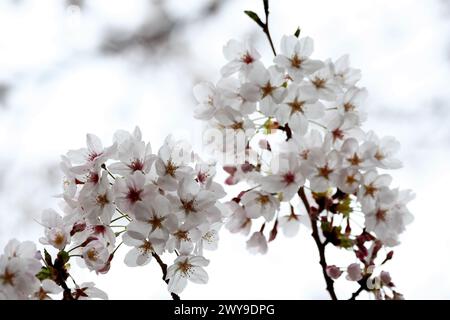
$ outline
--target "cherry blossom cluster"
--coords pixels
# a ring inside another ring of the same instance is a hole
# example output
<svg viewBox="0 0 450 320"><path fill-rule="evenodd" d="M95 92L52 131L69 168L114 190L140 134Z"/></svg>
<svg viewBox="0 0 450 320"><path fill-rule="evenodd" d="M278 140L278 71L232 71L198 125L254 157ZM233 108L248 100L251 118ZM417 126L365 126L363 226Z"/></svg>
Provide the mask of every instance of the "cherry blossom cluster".
<svg viewBox="0 0 450 320"><path fill-rule="evenodd" d="M185 141L176 141L169 136L157 154L153 154L149 143L142 141L141 129L137 128L131 133L123 131L115 132L112 146L104 147L99 138L92 134L87 134L87 147L70 151L62 157L61 168L65 176L61 197L63 201L60 211L49 209L44 211L40 222L44 229L44 236L39 240L42 244L50 246L57 252L54 260L46 249L43 256L33 243L14 240L9 243L0 259L0 298L17 299L44 299L62 293L65 299L107 298L106 294L89 283L77 284L70 273L68 260L75 259L83 266L99 274L108 273L116 251L123 244L129 248L124 261L128 267L144 266L153 259L160 265L163 277L173 298L178 299L178 295L186 286L188 281L205 284L209 278L204 268L210 263L203 255L204 250L216 250L219 230L222 224L224 211L218 200L225 196L223 188L213 180L215 173L215 164L202 161ZM162 255L172 255L173 262L169 267L163 262ZM69 277L75 286L70 288L68 282Z"/></svg>
<svg viewBox="0 0 450 320"><path fill-rule="evenodd" d="M227 62L221 70L221 79L216 83L202 82L193 89L198 103L193 116L207 123L204 142L221 160L224 169L229 175L225 182L229 185L241 184L246 187L228 203L232 213L225 226L233 233L252 234L247 242L248 249L253 252L267 253L268 242L274 240L280 227L286 236L296 236L301 223L311 229L319 251L323 254L327 245L355 252L355 261L347 267L330 265L321 260L328 291L334 296L333 282L345 271L349 280L358 282L363 290L372 292L379 298L399 298L388 273L383 271L377 276L375 266L379 267L392 257L391 251L382 258L380 250L397 245L401 234L413 219L406 205L413 197L411 190L401 190L391 186L392 179L387 170L400 168L402 163L395 157L400 145L393 137L380 137L372 131L364 131L362 126L366 116L362 107L367 95L366 89L356 86L362 74L351 67L347 55L335 60L319 60L312 58L314 43L310 37L299 38L299 33L282 37L280 50L269 67L265 65L260 54L249 42L229 41L222 49ZM245 12L263 28L272 43L267 26L253 12Z"/></svg>

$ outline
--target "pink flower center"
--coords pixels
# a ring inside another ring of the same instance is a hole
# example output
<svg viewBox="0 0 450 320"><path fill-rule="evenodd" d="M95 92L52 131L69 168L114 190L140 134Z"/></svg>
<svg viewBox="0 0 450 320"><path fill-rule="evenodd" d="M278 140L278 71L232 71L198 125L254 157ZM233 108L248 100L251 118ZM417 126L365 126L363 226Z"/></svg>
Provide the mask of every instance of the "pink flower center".
<svg viewBox="0 0 450 320"><path fill-rule="evenodd" d="M131 170L136 171L143 171L144 165L144 163L139 159L134 159L128 166Z"/></svg>
<svg viewBox="0 0 450 320"><path fill-rule="evenodd" d="M287 185L291 184L295 182L295 174L291 172L286 173L283 177L283 180Z"/></svg>
<svg viewBox="0 0 450 320"><path fill-rule="evenodd" d="M87 178L87 181L91 183L96 184L99 182L99 177L98 173L94 172L90 172Z"/></svg>
<svg viewBox="0 0 450 320"><path fill-rule="evenodd" d="M127 195L127 199L132 203L134 203L140 200L141 200L141 196L142 190L130 189L129 190Z"/></svg>
<svg viewBox="0 0 450 320"><path fill-rule="evenodd" d="M208 174L200 171L199 173L198 171L197 178L198 182L203 183L205 183L208 177Z"/></svg>
<svg viewBox="0 0 450 320"><path fill-rule="evenodd" d="M248 52L242 56L241 60L246 64L251 64L254 60L254 59Z"/></svg>
<svg viewBox="0 0 450 320"><path fill-rule="evenodd" d="M101 152L97 154L96 152L93 152L89 154L87 159L89 160L87 161L93 161L95 160L103 154L103 152Z"/></svg>
<svg viewBox="0 0 450 320"><path fill-rule="evenodd" d="M387 210L385 210L379 209L376 213L376 217L377 221L384 221L386 220L386 216Z"/></svg>

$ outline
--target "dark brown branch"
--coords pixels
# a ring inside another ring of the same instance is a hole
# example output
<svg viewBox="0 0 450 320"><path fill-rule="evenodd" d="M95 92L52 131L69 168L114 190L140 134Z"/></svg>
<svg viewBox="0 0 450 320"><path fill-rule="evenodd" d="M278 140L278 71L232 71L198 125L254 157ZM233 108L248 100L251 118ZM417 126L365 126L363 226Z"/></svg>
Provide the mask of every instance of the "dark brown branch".
<svg viewBox="0 0 450 320"><path fill-rule="evenodd" d="M334 288L334 280L328 276L327 271L327 264L325 254L325 244L320 241L319 232L317 224L317 217L315 213L313 213L310 206L303 187L301 187L298 192L298 194L302 201L307 211L311 221L312 232L312 236L317 246L319 253L320 258L319 262L322 268L323 275L326 282L326 288L329 293L332 300L338 300Z"/></svg>
<svg viewBox="0 0 450 320"><path fill-rule="evenodd" d="M356 298L357 297L358 297L361 292L364 291L364 290L363 286L360 286L357 291L354 292L349 300L355 300Z"/></svg>
<svg viewBox="0 0 450 320"><path fill-rule="evenodd" d="M152 255L158 263L159 264L163 274L162 278L168 285L169 280L167 278L166 280L167 272L167 265L163 262L161 258L157 253L153 252ZM173 300L180 300L180 297L176 294L172 292L170 293L171 295Z"/></svg>
<svg viewBox="0 0 450 320"><path fill-rule="evenodd" d="M276 129L278 129L285 132L286 136L286 141L289 141L292 137L292 131L287 123L286 122L285 126L278 126L278 128Z"/></svg>
<svg viewBox="0 0 450 320"><path fill-rule="evenodd" d="M349 299L350 300L354 300L358 297L361 292L369 290L368 289L367 282L370 277L370 275L365 275L362 279L358 281L358 282L360 286L357 291L355 291Z"/></svg>

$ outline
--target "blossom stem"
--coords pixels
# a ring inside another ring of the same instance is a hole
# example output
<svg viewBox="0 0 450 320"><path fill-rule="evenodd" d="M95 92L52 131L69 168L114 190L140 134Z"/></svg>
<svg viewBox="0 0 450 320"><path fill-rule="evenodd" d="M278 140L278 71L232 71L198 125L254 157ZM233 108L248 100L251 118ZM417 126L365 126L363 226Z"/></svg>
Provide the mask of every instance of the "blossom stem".
<svg viewBox="0 0 450 320"><path fill-rule="evenodd" d="M320 123L313 120L309 120L309 122L318 126L324 129L327 129L327 127L322 124L320 124Z"/></svg>
<svg viewBox="0 0 450 320"><path fill-rule="evenodd" d="M74 247L68 250L67 253L69 253L74 250L78 248L83 246L83 244L81 244L79 245Z"/></svg>
<svg viewBox="0 0 450 320"><path fill-rule="evenodd" d="M127 231L128 230L124 229L118 232L115 232L116 237L123 233Z"/></svg>
<svg viewBox="0 0 450 320"><path fill-rule="evenodd" d="M124 217L129 221L131 221L131 219L128 215L123 212L117 207L116 206L116 211L120 213L121 215L120 219L121 218ZM113 222L117 219L110 221Z"/></svg>
<svg viewBox="0 0 450 320"><path fill-rule="evenodd" d="M121 241L113 251L112 254L113 256L115 253L123 243L123 241Z"/></svg>
<svg viewBox="0 0 450 320"><path fill-rule="evenodd" d="M111 223L112 223L119 220L123 218L126 218L126 216L122 215L118 217L112 220L111 219Z"/></svg>
<svg viewBox="0 0 450 320"><path fill-rule="evenodd" d="M320 241L319 232L317 224L317 217L312 213L310 205L307 198L303 186L298 190L298 194L302 201L307 211L311 221L312 232L312 236L315 242L318 249L320 258L319 262L322 268L323 275L326 282L326 288L329 293L332 300L338 300L334 288L334 281L327 273L327 264L325 254L325 244Z"/></svg>
<svg viewBox="0 0 450 320"><path fill-rule="evenodd" d="M113 178L114 181L116 179L114 175L108 170L105 164L102 164L101 167L102 168Z"/></svg>
<svg viewBox="0 0 450 320"><path fill-rule="evenodd" d="M367 275L357 282L361 285L360 286L356 291L352 293L352 296L348 299L350 300L354 300L358 297L360 293L366 290L368 290L367 287L367 280L368 280L370 276L368 275Z"/></svg>
<svg viewBox="0 0 450 320"><path fill-rule="evenodd" d="M161 269L163 275L162 278L168 285L169 281L170 280L166 279L167 273L167 264L164 263L159 255L155 252L153 252L152 255L158 263ZM173 300L181 300L179 296L179 295L176 294L172 292L170 293L171 295Z"/></svg>

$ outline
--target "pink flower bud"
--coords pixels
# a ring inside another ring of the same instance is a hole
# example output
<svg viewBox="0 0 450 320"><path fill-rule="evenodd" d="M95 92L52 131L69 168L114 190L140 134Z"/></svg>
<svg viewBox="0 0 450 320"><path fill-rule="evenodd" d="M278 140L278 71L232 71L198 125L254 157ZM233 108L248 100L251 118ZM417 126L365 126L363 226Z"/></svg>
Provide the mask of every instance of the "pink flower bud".
<svg viewBox="0 0 450 320"><path fill-rule="evenodd" d="M357 263L352 263L354 264L350 264L347 269L347 276L346 278L351 281L358 281L362 279L362 271L359 264Z"/></svg>
<svg viewBox="0 0 450 320"><path fill-rule="evenodd" d="M337 266L333 265L329 266L327 266L326 271L328 276L335 280L339 278L342 274L343 272Z"/></svg>
<svg viewBox="0 0 450 320"><path fill-rule="evenodd" d="M392 280L390 275L389 272L383 271L380 274L380 278L383 284L387 286L392 286Z"/></svg>

